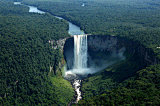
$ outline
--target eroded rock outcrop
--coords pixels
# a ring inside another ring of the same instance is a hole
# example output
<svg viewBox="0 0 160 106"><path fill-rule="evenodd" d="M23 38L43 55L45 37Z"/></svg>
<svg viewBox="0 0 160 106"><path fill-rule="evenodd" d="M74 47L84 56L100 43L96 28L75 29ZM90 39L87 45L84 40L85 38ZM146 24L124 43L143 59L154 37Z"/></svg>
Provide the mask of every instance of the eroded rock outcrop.
<svg viewBox="0 0 160 106"><path fill-rule="evenodd" d="M117 45L118 42L116 37L109 36L105 36L91 35L92 36L88 36L88 47L94 51L112 51L116 48L118 44Z"/></svg>
<svg viewBox="0 0 160 106"><path fill-rule="evenodd" d="M98 65L105 64L111 62L111 60L116 58L117 59L121 60L125 59L126 56L128 56L131 58L136 58L130 61L138 61L138 65L139 63L141 67L145 67L149 65L156 64L158 64L160 60L156 58L156 56L153 51L152 49L148 48L136 41L131 40L127 38L123 37L104 35L103 36L99 35L88 35L87 39L88 45L88 64L89 66ZM68 69L72 69L73 68L74 54L73 47L74 49L74 41L72 37L71 37L64 40L62 41L65 41L65 44L63 43L59 43L57 42L64 51L64 57L67 63L67 67ZM63 48L62 45L62 44L65 46Z"/></svg>
<svg viewBox="0 0 160 106"><path fill-rule="evenodd" d="M67 38L63 38L65 39L60 39L56 41L54 40L50 40L48 41L51 45L53 49L58 49L58 48L62 51L63 51L64 45Z"/></svg>

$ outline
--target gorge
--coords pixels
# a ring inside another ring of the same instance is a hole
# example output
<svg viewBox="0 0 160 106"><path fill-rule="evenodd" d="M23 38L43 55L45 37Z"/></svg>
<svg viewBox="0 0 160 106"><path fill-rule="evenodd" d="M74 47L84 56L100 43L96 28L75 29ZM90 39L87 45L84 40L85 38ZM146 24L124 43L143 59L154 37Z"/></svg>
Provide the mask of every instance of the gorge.
<svg viewBox="0 0 160 106"><path fill-rule="evenodd" d="M69 29L68 33L72 36L68 38L67 38L64 45L63 50L64 54L64 58L66 62L67 67L65 71L65 78L71 81L73 81L72 84L76 91L77 95L75 103L78 103L79 100L82 99L80 88L82 81L83 78L95 73L101 71L109 66L113 65L113 64L124 60L130 58L135 58L133 57L139 58L138 62L135 64L144 64L139 67L133 72L126 72L128 76L121 77L121 80L123 80L135 73L138 70L151 64L157 64L159 60L158 60L153 56L155 55L148 55L154 53L150 50L146 48L138 42L135 42L125 38L107 35L103 36L104 35L85 35L83 31L80 30L80 28L70 22L69 23ZM39 10L35 7L31 6L28 6L30 10L28 11L31 12L41 13L43 14L44 12ZM60 17L56 18L62 19L64 19ZM14 3L17 4L21 4L19 3Z"/></svg>
<svg viewBox="0 0 160 106"><path fill-rule="evenodd" d="M68 79L67 77L68 73L76 76L75 72L80 72L81 74L81 70L83 73L83 70L88 71L86 70L87 68L87 47L88 49L87 42L87 35L84 35L84 32L80 30L80 28L79 27L75 25L70 22L68 22L69 24L69 28L68 33L72 36L74 36L74 47L75 45L74 50L74 67L72 71L71 72L71 73L70 72L71 71L66 70L64 78ZM80 86L81 80L76 78L73 78L73 83L72 81L73 87L74 87L77 94L77 97L74 103L78 103L78 102L82 97L81 98ZM29 8L29 12L32 13L45 14L45 12L40 10L36 7L27 5L24 6L26 6L30 7ZM25 5L23 4L20 2L14 2L14 6L15 5ZM55 17L59 19L63 19L63 18L56 16ZM51 42L53 41L48 41L53 45L53 44ZM50 67L50 72L52 69L52 67ZM58 46L54 49L58 49L56 48L60 46ZM63 46L63 43L60 45ZM52 45L52 47L53 49L54 47ZM78 34L83 34L81 35ZM61 44L61 41L60 42Z"/></svg>

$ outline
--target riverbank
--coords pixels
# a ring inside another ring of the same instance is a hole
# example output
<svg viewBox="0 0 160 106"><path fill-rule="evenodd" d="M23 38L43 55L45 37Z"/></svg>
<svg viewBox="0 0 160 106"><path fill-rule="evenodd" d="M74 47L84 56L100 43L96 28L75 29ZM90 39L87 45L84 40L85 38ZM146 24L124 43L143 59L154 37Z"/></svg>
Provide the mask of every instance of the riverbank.
<svg viewBox="0 0 160 106"><path fill-rule="evenodd" d="M74 82L71 82L74 89L75 89L76 93L76 101L75 99L74 103L78 103L79 100L82 99L80 89L81 80L77 80L76 79L72 80ZM71 35L80 35L85 33L79 29L81 28L79 28L79 27L75 25L70 22L68 22L69 24L69 28L68 33ZM29 8L29 12L34 13L45 14L45 12L41 10L40 11L37 7L26 5L24 5L30 7ZM14 2L15 5L23 5L21 2ZM55 17L59 19L63 19L63 18L56 16Z"/></svg>

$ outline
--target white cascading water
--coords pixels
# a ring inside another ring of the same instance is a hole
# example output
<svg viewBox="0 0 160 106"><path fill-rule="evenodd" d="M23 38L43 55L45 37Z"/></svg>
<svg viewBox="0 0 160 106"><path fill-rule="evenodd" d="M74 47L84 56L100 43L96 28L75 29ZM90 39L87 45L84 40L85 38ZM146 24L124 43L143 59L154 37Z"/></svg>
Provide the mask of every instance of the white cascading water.
<svg viewBox="0 0 160 106"><path fill-rule="evenodd" d="M77 97L75 102L73 103L78 103L78 101L82 99L80 88L81 86L81 81L80 79L76 79L75 77L79 74L80 75L82 75L88 71L87 64L88 50L87 39L87 35L74 35L74 60L73 69L69 70L65 73L66 78L71 75L73 76L71 77L75 78L74 81L73 80L73 85L77 94Z"/></svg>
<svg viewBox="0 0 160 106"><path fill-rule="evenodd" d="M87 71L84 69L87 68L87 53L88 49L87 42L87 35L74 35L74 62L74 66L72 71L68 71L65 73L65 77L67 77L67 75L71 75L75 77L76 77L76 74L80 72L78 71L82 71L80 73L82 72L83 74L83 71ZM78 103L79 100L82 99L80 88L81 80L74 79L73 85L75 89L75 90L77 93L77 97L75 103ZM37 7L29 6L28 5L29 9L29 12L33 12L37 13L44 14L45 12L38 10ZM79 33L83 34L85 33L81 31L79 27L76 26L71 23L68 24L72 27L75 27L72 29L76 29L76 32L81 32ZM21 5L21 2L14 2L15 5ZM72 33L74 33L74 31L69 31L71 32L71 35L73 35ZM57 17L56 15L57 18L62 19L61 17Z"/></svg>
<svg viewBox="0 0 160 106"><path fill-rule="evenodd" d="M73 70L80 71L84 72L82 71L85 70L87 67L87 54L88 50L87 41L87 35L74 35L74 65ZM77 98L75 102L76 103L78 103L79 100L82 99L81 95L80 86L81 80L74 80L74 83L73 83L75 90L77 93Z"/></svg>
<svg viewBox="0 0 160 106"><path fill-rule="evenodd" d="M87 35L74 35L74 69L82 69L87 68L87 53L88 49L87 42Z"/></svg>

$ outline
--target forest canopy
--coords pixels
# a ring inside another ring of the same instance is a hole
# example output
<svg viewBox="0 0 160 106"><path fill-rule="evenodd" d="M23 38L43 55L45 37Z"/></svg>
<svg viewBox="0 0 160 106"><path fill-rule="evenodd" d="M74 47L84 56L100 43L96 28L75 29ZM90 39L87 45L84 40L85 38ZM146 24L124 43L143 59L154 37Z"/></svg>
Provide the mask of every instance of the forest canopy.
<svg viewBox="0 0 160 106"><path fill-rule="evenodd" d="M45 14L39 14L29 13L28 10L29 8L26 6L14 5L13 2L2 0L0 2L0 91L0 105L39 105L37 104L46 105L56 104L59 105L64 105L68 104L71 100L73 96L74 92L72 87L70 83L63 79L61 75L54 75L54 72L49 74L51 65L53 67L54 71L58 70L58 65L61 60L63 56L59 49L52 49L52 47L48 41L53 40L55 41L69 36L67 31L68 29L68 25L65 21L54 18L53 16L47 13ZM62 82L58 84L52 83L57 81ZM62 86L61 83L64 83ZM61 93L63 90L63 94ZM60 88L63 87L63 89Z"/></svg>
<svg viewBox="0 0 160 106"><path fill-rule="evenodd" d="M156 0L57 0L33 0L35 1L29 0L23 0L24 3L32 5L35 5L43 10L47 11L55 15L60 16L68 20L77 25L88 34L105 35L120 36L124 36L130 39L138 41L144 45L149 48L151 48L154 50L158 57L160 57L160 49L156 48L160 46L160 29L159 31L160 23L159 19L160 15L160 1ZM84 3L84 6L81 5Z"/></svg>
<svg viewBox="0 0 160 106"><path fill-rule="evenodd" d="M67 105L72 100L74 93L73 89L69 82L63 79L61 75L61 71L58 71L57 75L53 74L50 74L50 66L53 66L54 72L59 68L59 62L63 59L63 55L59 49L54 50L48 42L50 39L55 41L69 36L67 32L68 28L66 21L57 19L52 16L53 15L59 16L77 25L88 34L99 35L107 35L121 37L134 42L138 45L142 45L146 49L154 52L149 54L157 59L156 64L143 65L141 61L139 63L140 58L136 55L131 59L128 55L127 59L111 66L99 73L94 74L83 80L81 90L84 98L77 105L160 105L160 91L159 93L160 85L160 65L158 60L160 59L160 14L160 0L0 0L0 43L1 47L0 56L0 105L51 105L55 104L60 105ZM20 1L25 4L36 6L47 13L42 15L40 14L28 13L28 7L25 6L13 5L13 1ZM142 65L144 69L140 69Z"/></svg>
<svg viewBox="0 0 160 106"><path fill-rule="evenodd" d="M156 56L156 58L160 58L160 29L159 31L160 23L159 19L160 15L160 2L157 0L76 0L78 1L72 0L46 0L48 1L40 0L36 0L32 1L28 0L24 0L23 2L31 5L35 5L43 10L55 15L60 16L67 20L68 20L77 25L83 30L87 33L95 35L107 35L123 37L139 43L145 47L152 50ZM160 97L158 89L159 89L159 77L158 79L160 68L159 70L159 65L148 66L147 68L134 73L134 74L127 79L121 82L115 83L113 79L119 75L124 76L129 72L135 71L141 64L134 66L139 58L132 58L124 62L114 65L100 73L91 76L83 81L82 86L83 100L79 102L79 105L127 105L125 104L132 105L136 105L140 104L145 105L156 105L160 104L158 101ZM115 71L115 75L109 74ZM122 72L126 70L127 72Z"/></svg>

